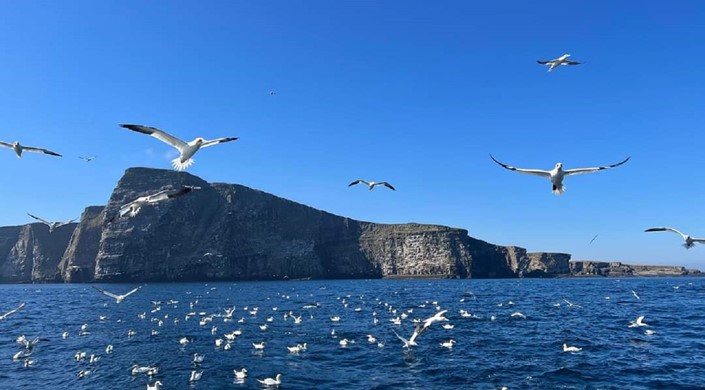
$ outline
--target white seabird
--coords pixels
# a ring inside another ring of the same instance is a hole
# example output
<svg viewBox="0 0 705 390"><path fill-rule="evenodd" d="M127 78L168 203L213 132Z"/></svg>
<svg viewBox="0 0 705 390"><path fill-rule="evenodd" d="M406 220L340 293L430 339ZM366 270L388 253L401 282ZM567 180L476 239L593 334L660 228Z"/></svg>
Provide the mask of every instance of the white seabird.
<svg viewBox="0 0 705 390"><path fill-rule="evenodd" d="M281 384L281 381L282 375L278 373L274 379L270 378L267 378L263 380L258 379L258 382L266 386L277 386Z"/></svg>
<svg viewBox="0 0 705 390"><path fill-rule="evenodd" d="M390 189L395 191L395 189L392 185L385 181L383 182L373 182L375 181L370 182L363 180L359 179L359 180L354 181L348 185L350 187L361 183L367 185L369 190L372 190L374 187L379 186L384 186Z"/></svg>
<svg viewBox="0 0 705 390"><path fill-rule="evenodd" d="M630 156L618 163L612 165L606 166L587 168L582 168L563 170L563 164L559 162L551 171L536 169L527 169L512 167L497 160L490 154L491 159L504 168L513 171L521 173L543 177L550 179L553 185L552 190L555 195L561 195L567 188L562 184L565 177L573 175L591 173L616 167L621 165L630 160Z"/></svg>
<svg viewBox="0 0 705 390"><path fill-rule="evenodd" d="M61 155L55 152L46 149L21 145L18 141L12 143L8 143L0 141L0 146L12 149L16 154L17 158L21 158L23 152L28 152L41 153L53 156L62 157Z"/></svg>
<svg viewBox="0 0 705 390"><path fill-rule="evenodd" d="M549 67L548 72L550 72L557 67L564 65L578 65L582 63L580 62L568 60L571 54L565 54L555 59L543 61L539 59L537 62L542 65L548 65Z"/></svg>
<svg viewBox="0 0 705 390"><path fill-rule="evenodd" d="M669 227L659 227L655 228L650 228L645 230L645 232L654 232L669 231L675 233L679 235L683 238L684 242L683 247L689 249L696 245L694 243L705 243L705 238L695 238L681 232L673 228Z"/></svg>
<svg viewBox="0 0 705 390"><path fill-rule="evenodd" d="M77 219L73 219L69 221L65 222L50 222L29 213L27 213L27 215L43 224L47 225L50 233L54 231L56 229L63 226L68 225L75 222L76 220Z"/></svg>
<svg viewBox="0 0 705 390"><path fill-rule="evenodd" d="M25 302L22 302L18 307L9 311L4 314L0 315L0 321L4 320L9 316L13 314L23 308L26 304Z"/></svg>
<svg viewBox="0 0 705 390"><path fill-rule="evenodd" d="M106 290L95 287L94 288L100 292L106 295L115 299L117 304L121 303L122 301L132 294L138 291L142 286L139 286L128 292L124 294L120 295L112 293Z"/></svg>
<svg viewBox="0 0 705 390"><path fill-rule="evenodd" d="M194 190L202 189L201 187L193 186L183 186L179 189L171 189L163 190L153 194L140 197L120 207L118 216L123 217L128 214L130 218L138 214L143 206L156 203L184 195ZM112 222L115 218L114 216L110 221Z"/></svg>
<svg viewBox="0 0 705 390"><path fill-rule="evenodd" d="M234 376L235 374L236 379L245 379L247 376L247 370L246 368L242 368L240 371L234 370L233 369Z"/></svg>
<svg viewBox="0 0 705 390"><path fill-rule="evenodd" d="M86 162L90 162L95 159L95 156L79 156L78 158L85 161Z"/></svg>
<svg viewBox="0 0 705 390"><path fill-rule="evenodd" d="M645 316L641 315L643 316L640 316L635 320L629 323L631 324L629 326L630 328L635 327L645 327L649 326L649 325L643 322Z"/></svg>
<svg viewBox="0 0 705 390"><path fill-rule="evenodd" d="M403 348L405 348L409 349L413 346L417 346L418 345L415 341L415 340L419 335L421 332L421 327L417 326L414 331L412 335L408 340L401 336L395 331L393 329L393 331L397 338L403 342Z"/></svg>
<svg viewBox="0 0 705 390"><path fill-rule="evenodd" d="M446 342L440 343L440 346L445 348L452 349L456 341L452 339L450 339L450 340Z"/></svg>
<svg viewBox="0 0 705 390"><path fill-rule="evenodd" d="M195 382L200 380L202 376L203 372L204 371L199 371L193 370L190 377L189 382Z"/></svg>
<svg viewBox="0 0 705 390"><path fill-rule="evenodd" d="M187 143L159 129L152 127L130 124L121 124L120 126L136 132L149 135L160 140L170 145L178 150L180 155L176 158L172 160L172 165L175 170L182 171L186 169L194 163L192 156L200 149L218 144L237 140L237 137L232 137L220 138L212 140L205 140L204 138L198 137Z"/></svg>
<svg viewBox="0 0 705 390"><path fill-rule="evenodd" d="M153 385L147 384L147 390L160 390L161 386L163 385L162 382L158 381L156 381Z"/></svg>
<svg viewBox="0 0 705 390"><path fill-rule="evenodd" d="M568 346L568 345L564 343L563 346L563 352L579 352L583 349L578 347L572 346Z"/></svg>

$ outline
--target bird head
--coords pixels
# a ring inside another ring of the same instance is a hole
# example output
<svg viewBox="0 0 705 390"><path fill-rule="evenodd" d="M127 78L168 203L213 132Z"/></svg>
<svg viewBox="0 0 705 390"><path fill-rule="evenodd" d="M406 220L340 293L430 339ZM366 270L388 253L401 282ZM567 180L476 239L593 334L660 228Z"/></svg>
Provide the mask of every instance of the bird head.
<svg viewBox="0 0 705 390"><path fill-rule="evenodd" d="M571 56L570 54L564 54L564 55L560 57L563 59L565 59Z"/></svg>
<svg viewBox="0 0 705 390"><path fill-rule="evenodd" d="M199 137L195 139L196 143L196 144L200 146L201 145L207 140L203 139L205 138Z"/></svg>

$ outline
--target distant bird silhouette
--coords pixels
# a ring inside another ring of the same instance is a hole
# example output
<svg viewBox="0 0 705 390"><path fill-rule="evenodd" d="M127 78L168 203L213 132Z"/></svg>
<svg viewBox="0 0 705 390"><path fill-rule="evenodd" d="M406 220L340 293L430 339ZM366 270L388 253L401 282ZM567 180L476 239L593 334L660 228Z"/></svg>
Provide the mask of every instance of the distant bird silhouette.
<svg viewBox="0 0 705 390"><path fill-rule="evenodd" d="M395 189L392 185L385 181L383 182L370 182L363 180L359 179L359 180L354 181L348 185L350 187L359 184L363 184L367 185L369 190L372 190L374 187L379 186L384 186L390 189L395 191Z"/></svg>
<svg viewBox="0 0 705 390"><path fill-rule="evenodd" d="M580 62L568 60L568 57L570 57L570 54L565 54L555 59L543 61L541 60L536 61L540 64L549 66L548 72L552 71L556 68L563 65L578 65L582 63Z"/></svg>

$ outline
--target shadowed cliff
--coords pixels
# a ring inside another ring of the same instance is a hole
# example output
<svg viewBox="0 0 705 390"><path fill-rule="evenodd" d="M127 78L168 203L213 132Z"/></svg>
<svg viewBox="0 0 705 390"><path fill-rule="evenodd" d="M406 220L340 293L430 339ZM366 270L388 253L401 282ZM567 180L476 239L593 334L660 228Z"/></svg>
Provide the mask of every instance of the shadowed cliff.
<svg viewBox="0 0 705 390"><path fill-rule="evenodd" d="M0 275L3 281L22 282L61 280L68 282L129 282L211 280L251 280L317 278L445 277L474 278L548 276L569 272L567 254L526 253L524 248L498 246L470 237L466 230L435 225L409 224L377 224L341 217L240 185L215 183L210 184L188 173L146 168L130 168L119 181L106 206L92 206L85 209L77 229L75 224L58 230L48 239L41 225L0 228ZM170 188L179 188L184 185L202 187L183 196L143 207L137 216L129 218L118 217L120 206L142 196Z"/></svg>

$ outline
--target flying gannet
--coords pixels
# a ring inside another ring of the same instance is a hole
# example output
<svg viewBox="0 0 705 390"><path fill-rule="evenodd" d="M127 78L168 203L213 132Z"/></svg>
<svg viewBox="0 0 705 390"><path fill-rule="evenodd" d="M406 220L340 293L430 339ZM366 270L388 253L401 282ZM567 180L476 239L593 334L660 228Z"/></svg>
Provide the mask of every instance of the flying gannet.
<svg viewBox="0 0 705 390"><path fill-rule="evenodd" d="M631 322L630 323L629 327L631 328L636 327L645 327L649 326L649 325L643 322L645 316L639 316L637 319Z"/></svg>
<svg viewBox="0 0 705 390"><path fill-rule="evenodd" d="M49 227L49 232L51 233L56 229L63 226L68 225L75 222L76 220L77 219L73 219L69 221L65 222L50 222L29 213L27 213L30 217Z"/></svg>
<svg viewBox="0 0 705 390"><path fill-rule="evenodd" d="M350 187L361 183L367 185L369 190L372 190L374 187L379 186L384 186L390 189L395 191L395 189L392 185L385 181L383 182L373 182L375 181L370 182L363 180L359 179L355 181L354 181L348 185Z"/></svg>
<svg viewBox="0 0 705 390"><path fill-rule="evenodd" d="M130 218L138 214L143 206L156 203L184 195L194 190L202 189L201 187L193 186L183 186L179 189L171 189L163 190L153 194L140 197L120 207L118 216L123 217L128 214ZM112 222L115 218L114 216L110 221Z"/></svg>
<svg viewBox="0 0 705 390"><path fill-rule="evenodd" d="M580 62L568 60L568 57L570 57L570 54L564 54L558 58L550 60L545 61L539 60L537 62L542 65L549 65L548 73L552 71L557 67L564 65L578 65L582 63Z"/></svg>
<svg viewBox="0 0 705 390"><path fill-rule="evenodd" d="M121 124L120 126L136 132L149 135L161 141L170 145L178 150L180 155L176 158L172 160L172 165L175 170L182 171L186 169L194 163L193 156L199 149L223 143L237 140L239 137L232 137L220 138L212 140L205 140L204 138L198 137L187 143L159 129L152 127L130 124Z"/></svg>
<svg viewBox="0 0 705 390"><path fill-rule="evenodd" d="M17 158L21 158L23 152L30 152L47 154L48 155L62 157L61 155L55 152L46 149L34 147L24 146L17 141L13 143L8 143L0 141L0 146L12 149L16 154Z"/></svg>
<svg viewBox="0 0 705 390"><path fill-rule="evenodd" d="M0 321L4 320L9 316L13 314L23 308L26 304L27 303L23 302L17 307L9 311L4 314L0 315Z"/></svg>
<svg viewBox="0 0 705 390"><path fill-rule="evenodd" d="M565 177L573 175L591 173L616 167L622 165L631 159L629 157L622 161L613 165L589 168L582 168L563 170L563 164L559 162L551 171L536 169L525 169L513 167L503 163L497 160L490 154L491 159L504 168L513 171L526 174L544 177L550 179L553 185L552 189L554 194L561 195L567 188L562 184Z"/></svg>
<svg viewBox="0 0 705 390"><path fill-rule="evenodd" d="M79 156L78 158L85 161L86 162L90 162L95 159L95 156Z"/></svg>
<svg viewBox="0 0 705 390"><path fill-rule="evenodd" d="M122 295L115 294L100 288L94 287L95 289L104 294L115 299L116 299L116 303L120 303L129 296L134 293L138 291L142 286L139 286Z"/></svg>
<svg viewBox="0 0 705 390"><path fill-rule="evenodd" d="M667 227L659 227L655 228L650 228L645 230L645 232L656 232L669 231L675 233L679 235L683 238L684 242L683 247L689 249L695 246L695 243L705 243L705 238L694 238L677 230L673 228Z"/></svg>

